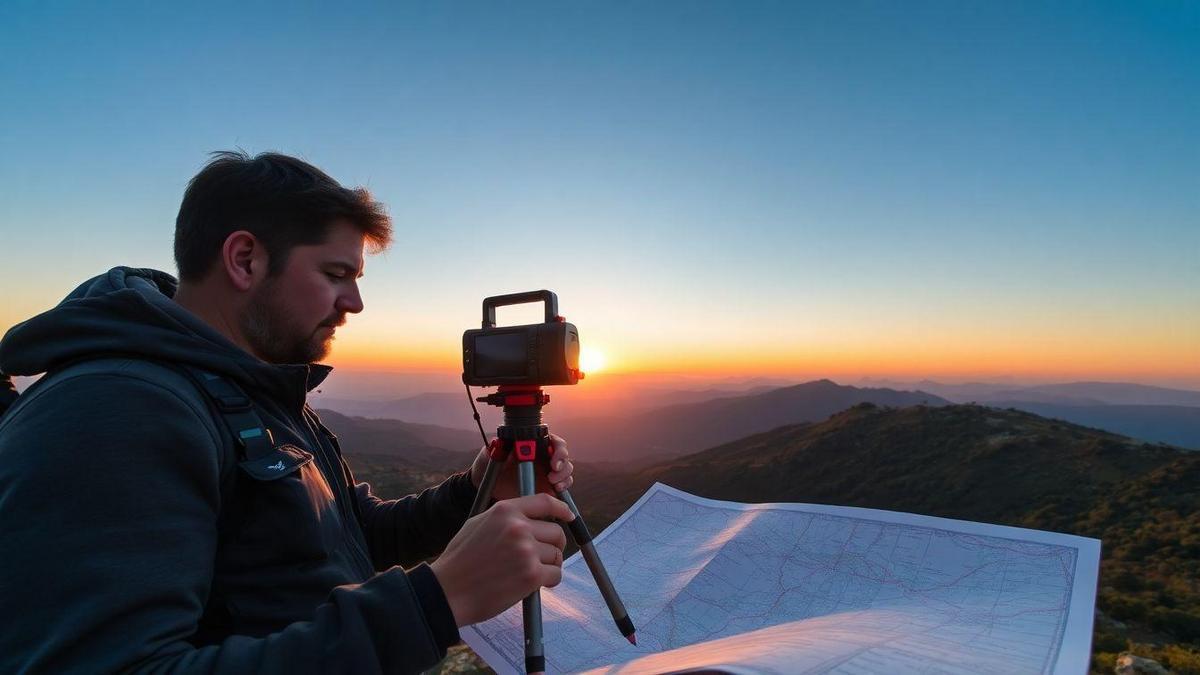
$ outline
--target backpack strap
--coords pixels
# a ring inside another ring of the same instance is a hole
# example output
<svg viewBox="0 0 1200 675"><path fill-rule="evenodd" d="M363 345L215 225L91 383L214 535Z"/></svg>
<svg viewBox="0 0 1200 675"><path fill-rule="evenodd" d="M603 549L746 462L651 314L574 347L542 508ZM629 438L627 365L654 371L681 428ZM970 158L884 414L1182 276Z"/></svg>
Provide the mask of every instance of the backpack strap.
<svg viewBox="0 0 1200 675"><path fill-rule="evenodd" d="M185 364L183 368L200 389L205 392L212 401L236 443L239 462L260 460L274 453L275 449L272 435L255 410L252 401L236 383L222 376Z"/></svg>
<svg viewBox="0 0 1200 675"><path fill-rule="evenodd" d="M250 398L241 387L228 378L185 364L176 364L176 368L184 373L206 397L229 433L227 438L232 438L237 462L242 467L264 463L275 451L271 432L263 423ZM223 480L221 488L221 506L217 522L218 539L224 542L236 538L247 517L247 480L236 467L230 481ZM192 639L197 646L214 644L233 631L234 622L233 611L227 600L226 590L214 582Z"/></svg>

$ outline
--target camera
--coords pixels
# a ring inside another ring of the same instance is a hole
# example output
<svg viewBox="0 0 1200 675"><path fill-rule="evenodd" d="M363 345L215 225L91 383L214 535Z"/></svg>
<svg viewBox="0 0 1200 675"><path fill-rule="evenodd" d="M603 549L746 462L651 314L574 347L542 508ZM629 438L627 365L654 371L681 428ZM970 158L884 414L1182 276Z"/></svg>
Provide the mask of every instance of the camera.
<svg viewBox="0 0 1200 675"><path fill-rule="evenodd" d="M549 290L540 290L484 298L482 328L465 331L463 335L463 383L476 386L522 385L538 386L575 384L585 376L579 370L580 343L577 328L558 314L557 296ZM501 306L544 302L545 319L543 323L496 328L496 308Z"/></svg>

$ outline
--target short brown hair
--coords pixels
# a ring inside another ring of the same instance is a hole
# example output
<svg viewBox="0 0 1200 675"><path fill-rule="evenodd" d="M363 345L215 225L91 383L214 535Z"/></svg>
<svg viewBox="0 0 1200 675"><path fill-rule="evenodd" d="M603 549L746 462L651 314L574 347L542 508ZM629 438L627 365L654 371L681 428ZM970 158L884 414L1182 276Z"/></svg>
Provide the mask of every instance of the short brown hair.
<svg viewBox="0 0 1200 675"><path fill-rule="evenodd" d="M372 251L381 251L389 245L392 237L391 220L381 203L374 200L364 188L346 188L317 168L295 157L269 152L252 157L241 150L213 152L211 161L188 183L176 222L174 252L180 280L199 281L210 270L228 236L239 229L249 231L262 241L270 257L268 273L274 275L282 271L291 249L298 245L320 244L325 240L330 226L339 219L349 222L361 231Z"/></svg>

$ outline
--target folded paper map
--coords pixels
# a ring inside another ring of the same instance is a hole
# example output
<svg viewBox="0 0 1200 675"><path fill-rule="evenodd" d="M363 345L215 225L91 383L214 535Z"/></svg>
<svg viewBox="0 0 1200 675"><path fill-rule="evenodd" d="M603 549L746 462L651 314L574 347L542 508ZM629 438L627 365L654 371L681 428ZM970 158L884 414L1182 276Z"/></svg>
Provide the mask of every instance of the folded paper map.
<svg viewBox="0 0 1200 675"><path fill-rule="evenodd" d="M638 646L632 646L618 633L585 564L577 553L565 562L562 584L542 591L547 672L644 673L697 670L737 673L1085 673L1088 668L1100 550L1099 540L1055 533L869 509L803 504L742 504L701 498L657 483L596 539L596 546L637 628ZM520 605L493 619L462 630L463 639L499 674L520 673L525 669Z"/></svg>

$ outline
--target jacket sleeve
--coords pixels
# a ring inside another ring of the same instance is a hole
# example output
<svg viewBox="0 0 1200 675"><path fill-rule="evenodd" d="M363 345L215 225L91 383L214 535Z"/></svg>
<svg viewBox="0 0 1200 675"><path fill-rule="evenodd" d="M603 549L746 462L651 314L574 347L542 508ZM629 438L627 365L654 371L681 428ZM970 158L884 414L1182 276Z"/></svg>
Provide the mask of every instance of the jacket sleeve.
<svg viewBox="0 0 1200 675"><path fill-rule="evenodd" d="M467 471L449 477L439 485L397 500L383 500L372 493L369 483L359 483L355 486L362 526L375 568L380 571L394 565L409 566L440 554L467 519L477 491L470 479Z"/></svg>
<svg viewBox="0 0 1200 675"><path fill-rule="evenodd" d="M394 567L362 584L336 587L308 620L262 638L233 636L219 644L196 648L189 642L204 609L213 572L220 493L220 445L210 415L162 385L124 374L88 374L47 385L0 422L0 539L5 545L0 561L0 605L9 618L0 634L0 672L141 672L380 673L416 672L437 663L445 651L424 616L418 586L428 589L432 575L425 566L410 572Z"/></svg>

